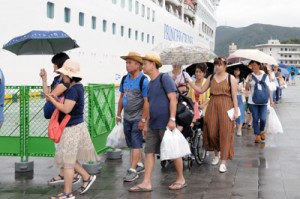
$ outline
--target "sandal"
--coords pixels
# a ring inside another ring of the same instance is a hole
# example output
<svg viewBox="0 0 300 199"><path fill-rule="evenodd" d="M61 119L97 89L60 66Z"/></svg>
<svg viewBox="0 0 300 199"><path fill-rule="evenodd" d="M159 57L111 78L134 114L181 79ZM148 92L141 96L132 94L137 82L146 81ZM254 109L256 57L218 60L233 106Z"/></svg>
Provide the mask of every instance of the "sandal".
<svg viewBox="0 0 300 199"><path fill-rule="evenodd" d="M48 181L48 184L52 185L60 183L63 183L64 181L64 177L59 174L58 175L59 179L57 179L54 177Z"/></svg>
<svg viewBox="0 0 300 199"><path fill-rule="evenodd" d="M68 193L62 192L64 193L61 193L55 196L51 197L51 199L53 199L53 197L56 199L75 199L75 197L72 193Z"/></svg>
<svg viewBox="0 0 300 199"><path fill-rule="evenodd" d="M79 182L81 178L82 177L78 174L80 173L76 173L73 179L72 184L75 184Z"/></svg>
<svg viewBox="0 0 300 199"><path fill-rule="evenodd" d="M48 184L53 185L60 183L63 183L64 181L64 176L63 176L59 174L58 175L59 179L56 179L56 177L53 178L48 181ZM75 184L79 182L81 178L81 176L77 173L76 173L73 179L72 183Z"/></svg>
<svg viewBox="0 0 300 199"><path fill-rule="evenodd" d="M87 190L88 192L88 190L96 179L96 175L91 175L93 176L89 176L88 180L82 180L84 184L86 181L87 183L88 184L84 187L85 186L81 186L79 189L79 194L82 194L86 192Z"/></svg>

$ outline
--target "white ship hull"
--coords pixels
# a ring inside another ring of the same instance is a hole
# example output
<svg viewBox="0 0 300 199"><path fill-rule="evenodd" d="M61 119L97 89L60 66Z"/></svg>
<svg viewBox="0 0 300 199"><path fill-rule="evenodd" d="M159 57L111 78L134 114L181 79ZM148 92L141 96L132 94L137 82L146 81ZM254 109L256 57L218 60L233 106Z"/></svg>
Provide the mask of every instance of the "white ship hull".
<svg viewBox="0 0 300 199"><path fill-rule="evenodd" d="M139 0L139 5L145 4L145 10L150 9L150 19L147 19L147 12L145 12L145 17L141 17L141 8L138 15L135 12L135 0L132 3L132 11L129 12L127 0L125 2L125 7L123 8L119 0L117 0L117 4L113 4L111 0L88 0L84 1L64 0L29 0L25 1L21 0L2 0L0 8L0 19L1 31L0 44L3 45L14 37L24 34L32 30L62 30L78 42L80 48L67 51L71 58L78 60L81 64L82 72L84 76L84 83L119 83L121 76L126 74L125 63L119 56L125 55L130 51L136 51L144 54L154 48L157 44L166 40L173 40L200 45L209 49L214 50L216 22L215 20L206 21L196 15L194 26L185 22L150 0ZM39 71L43 66L49 74L49 83L54 74L51 59L52 55L29 55L18 56L1 48L0 53L0 66L6 76L6 85L41 85L41 81L39 77ZM47 2L54 3L54 18L51 19L47 17ZM64 7L70 8L71 12L71 19L69 23L64 22ZM213 35L206 35L203 31L203 23L208 24L213 32ZM79 25L78 12L83 12L85 15L85 22L83 27ZM91 16L97 17L96 25L96 29L91 29ZM107 28L106 32L102 32L102 20L107 20ZM116 34L112 35L112 23L116 23ZM121 26L124 26L124 36L121 36ZM131 38L128 38L128 28L131 28ZM138 30L138 40L135 40L135 31ZM140 41L142 32L144 33L144 42ZM155 11L154 21L152 21L152 11ZM215 14L208 10L211 16ZM149 33L149 43L146 41ZM152 37L154 37L154 41L152 44ZM204 8L205 4L201 6Z"/></svg>

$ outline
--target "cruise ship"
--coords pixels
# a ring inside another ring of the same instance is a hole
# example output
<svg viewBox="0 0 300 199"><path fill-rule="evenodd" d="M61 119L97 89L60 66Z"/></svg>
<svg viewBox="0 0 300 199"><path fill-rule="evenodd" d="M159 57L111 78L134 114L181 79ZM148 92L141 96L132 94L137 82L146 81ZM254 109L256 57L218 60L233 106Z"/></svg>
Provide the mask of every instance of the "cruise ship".
<svg viewBox="0 0 300 199"><path fill-rule="evenodd" d="M72 58L80 62L84 79L84 84L93 83L102 84L113 83L117 84L126 72L125 62L119 56L127 55L129 51L136 51L142 54L148 52L161 42L170 41L199 45L214 52L217 21L216 20L216 10L220 0L87 0L83 1L67 0L1 0L0 13L0 21L1 31L0 44L3 45L13 38L27 33L33 30L62 30L77 42L80 47L65 52ZM39 70L44 67L49 74L48 83L54 75L51 60L52 55L24 55L18 56L1 48L0 53L0 67L3 71L6 78L6 85L41 85L41 80L39 76Z"/></svg>

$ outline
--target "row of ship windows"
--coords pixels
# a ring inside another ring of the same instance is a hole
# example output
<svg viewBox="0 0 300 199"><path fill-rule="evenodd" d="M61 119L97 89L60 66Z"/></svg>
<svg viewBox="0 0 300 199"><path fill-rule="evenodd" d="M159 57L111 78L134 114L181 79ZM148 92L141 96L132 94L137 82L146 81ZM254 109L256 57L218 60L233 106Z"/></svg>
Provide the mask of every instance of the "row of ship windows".
<svg viewBox="0 0 300 199"><path fill-rule="evenodd" d="M127 6L129 11L132 12L133 10L133 0L125 0L120 0L120 6L123 8L127 7L126 6L126 1L127 1ZM154 22L155 20L155 12L156 11L152 10L152 18L151 17L150 15L151 13L151 11L149 7L147 7L147 19L150 20L150 18L153 20L151 21ZM139 15L140 11L140 2L137 0L135 0L135 14L138 15ZM146 8L144 4L141 4L141 16L144 17L145 17L146 12ZM117 1L119 0L111 0L113 4L117 4Z"/></svg>
<svg viewBox="0 0 300 199"><path fill-rule="evenodd" d="M54 3L50 2L48 2L47 5L47 17L51 19L55 18L54 17ZM147 36L144 32L141 32L140 36L142 42L147 41L145 42L150 43L150 37L151 37L151 43L154 44L154 36L151 36L148 33ZM64 10L64 20L66 23L70 23L71 19L70 17L71 13L71 12L70 8L65 7ZM91 27L92 29L96 29L97 27L97 18L94 16L92 16L91 19ZM79 26L84 26L84 18L85 16L83 12L79 12ZM102 30L103 32L107 32L108 27L107 29L108 24L107 20L102 20ZM112 27L111 30L113 35L116 35L117 33L117 25L116 23L112 23L111 26ZM125 36L125 28L122 24L120 27L120 36L123 37ZM127 32L127 36L129 39L133 37L132 36L133 30L130 28L128 28ZM135 30L134 32L134 36L135 40L139 40L139 34L138 30ZM145 39L145 34L146 36L146 38Z"/></svg>

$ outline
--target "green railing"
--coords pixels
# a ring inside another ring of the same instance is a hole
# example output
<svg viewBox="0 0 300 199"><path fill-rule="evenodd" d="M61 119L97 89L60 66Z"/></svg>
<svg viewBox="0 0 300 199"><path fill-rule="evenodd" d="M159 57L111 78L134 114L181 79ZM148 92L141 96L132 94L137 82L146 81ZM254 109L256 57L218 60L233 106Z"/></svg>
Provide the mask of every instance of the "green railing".
<svg viewBox="0 0 300 199"><path fill-rule="evenodd" d="M48 138L47 129L49 120L46 120L43 115L43 107L45 102L41 86L6 86L5 95L5 103L4 112L5 120L0 130L0 156L20 156L21 162L28 161L29 156L48 157L53 156L55 151L54 143ZM107 136L115 124L115 88L113 84L109 85L100 85L92 84L85 87L85 102L84 119L88 126L89 131L97 153L102 153L108 149L105 145Z"/></svg>

